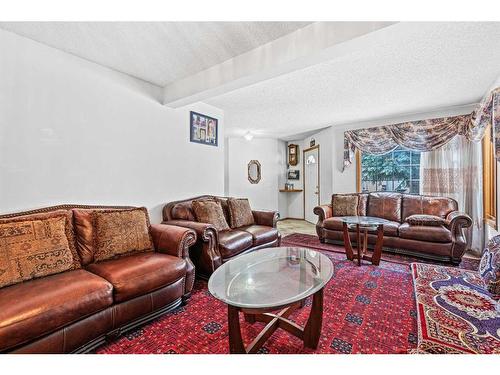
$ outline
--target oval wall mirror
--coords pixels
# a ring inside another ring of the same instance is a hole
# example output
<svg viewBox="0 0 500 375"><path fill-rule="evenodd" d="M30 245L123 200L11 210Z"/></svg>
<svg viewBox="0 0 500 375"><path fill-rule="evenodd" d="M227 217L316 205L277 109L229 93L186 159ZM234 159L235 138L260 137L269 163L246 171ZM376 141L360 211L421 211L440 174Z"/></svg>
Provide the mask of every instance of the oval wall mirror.
<svg viewBox="0 0 500 375"><path fill-rule="evenodd" d="M251 160L248 164L248 180L253 184L258 184L261 179L261 164L256 160Z"/></svg>

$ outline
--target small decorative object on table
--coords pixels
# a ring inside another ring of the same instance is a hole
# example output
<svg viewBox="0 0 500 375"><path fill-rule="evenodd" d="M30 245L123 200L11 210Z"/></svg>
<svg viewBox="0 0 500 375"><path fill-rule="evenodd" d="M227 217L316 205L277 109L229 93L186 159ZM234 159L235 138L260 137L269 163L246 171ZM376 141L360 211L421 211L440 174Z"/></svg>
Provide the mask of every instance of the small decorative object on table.
<svg viewBox="0 0 500 375"><path fill-rule="evenodd" d="M210 145L214 146L218 146L218 120L214 118L196 112L190 111L190 141L192 142Z"/></svg>
<svg viewBox="0 0 500 375"><path fill-rule="evenodd" d="M341 218L343 226L344 243L347 257L350 261L356 259L359 267L362 259L370 261L373 265L379 265L382 251L383 239L383 225L390 222L387 220L375 217L363 216L347 216ZM369 232L376 232L377 236L377 240L373 251L373 255L371 256L366 255L368 244L368 236ZM357 254L354 254L349 234L349 229L355 229L357 248Z"/></svg>
<svg viewBox="0 0 500 375"><path fill-rule="evenodd" d="M256 353L278 327L304 340L304 346L315 349L318 345L322 326L323 298L323 289L333 274L333 265L328 257L311 249L288 247L278 247L259 250L235 258L219 267L209 279L208 288L211 294L228 305L229 346L231 353ZM239 315L240 311L244 314L246 321L252 323L259 321L267 324L261 333L246 348L243 342L241 333ZM302 307L302 302L311 295L313 296L311 311L307 322L304 328L287 318L297 308Z"/></svg>

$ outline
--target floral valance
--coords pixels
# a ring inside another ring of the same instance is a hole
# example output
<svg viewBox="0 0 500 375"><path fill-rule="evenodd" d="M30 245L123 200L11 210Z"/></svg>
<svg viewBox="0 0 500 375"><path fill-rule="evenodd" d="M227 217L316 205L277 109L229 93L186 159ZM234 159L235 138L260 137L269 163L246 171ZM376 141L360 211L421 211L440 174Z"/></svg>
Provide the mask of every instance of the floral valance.
<svg viewBox="0 0 500 375"><path fill-rule="evenodd" d="M456 136L461 135L470 141L479 142L482 138L487 127L491 124L493 129L495 142L495 153L497 160L500 160L500 78L495 83L471 114L407 122L378 127L346 131L344 135L344 168L353 163L356 149L371 154L383 154L391 151L400 146L413 151L431 151L442 147Z"/></svg>
<svg viewBox="0 0 500 375"><path fill-rule="evenodd" d="M477 109L471 114L472 129L479 134L473 134L473 137L479 138L481 131L483 132L491 123L493 131L495 143L495 156L497 160L500 160L500 80L498 80L492 88L479 104Z"/></svg>
<svg viewBox="0 0 500 375"><path fill-rule="evenodd" d="M372 154L383 154L391 151L400 146L410 150L419 151L430 151L441 147L447 143L457 135L462 135L473 138L470 134L471 124L471 114L457 116L423 120L400 123L386 126L346 131L344 134L344 168L353 162L356 149Z"/></svg>

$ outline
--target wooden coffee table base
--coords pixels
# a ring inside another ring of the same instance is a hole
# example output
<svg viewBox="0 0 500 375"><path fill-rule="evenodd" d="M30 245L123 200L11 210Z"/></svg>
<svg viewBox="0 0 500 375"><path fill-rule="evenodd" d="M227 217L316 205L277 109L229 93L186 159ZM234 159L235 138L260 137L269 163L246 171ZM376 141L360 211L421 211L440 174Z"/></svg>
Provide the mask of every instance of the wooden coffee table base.
<svg viewBox="0 0 500 375"><path fill-rule="evenodd" d="M267 309L247 309L228 305L229 345L231 354L247 354L256 353L263 345L268 338L279 328L283 329L297 337L303 340L305 347L316 349L318 345L322 326L323 300L323 287L313 295L311 311L307 322L304 328L286 318L301 305L303 305L301 300L290 305L286 305L279 308ZM253 323L257 321L267 323L263 330L261 331L248 347L245 347L242 338L240 325L239 312L244 312L246 322ZM276 313L270 312L282 309Z"/></svg>
<svg viewBox="0 0 500 375"><path fill-rule="evenodd" d="M356 223L356 230L357 254L354 253L349 232L348 224L344 222L343 225L343 234L347 260L355 260L356 258L359 267L362 259L370 262L375 265L379 265L382 253L383 239L383 225L380 223L377 227L377 239L372 256L366 256L368 240L368 232L369 228L360 227L360 225Z"/></svg>

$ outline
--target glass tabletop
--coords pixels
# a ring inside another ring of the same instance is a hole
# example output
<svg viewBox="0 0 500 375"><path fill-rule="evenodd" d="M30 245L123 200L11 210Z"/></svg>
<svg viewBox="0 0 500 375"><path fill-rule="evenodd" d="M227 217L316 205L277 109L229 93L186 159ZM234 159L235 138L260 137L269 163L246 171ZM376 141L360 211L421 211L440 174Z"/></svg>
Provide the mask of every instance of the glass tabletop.
<svg viewBox="0 0 500 375"><path fill-rule="evenodd" d="M366 216L343 216L345 217L340 217L340 220L350 225L370 226L377 226L381 224L387 224L391 222L388 220L376 217Z"/></svg>
<svg viewBox="0 0 500 375"><path fill-rule="evenodd" d="M225 263L216 270L209 279L208 288L211 294L218 299L232 306L253 309L279 307L299 301L313 294L319 290L329 281L333 274L333 265L329 258L319 252L309 249L293 247L279 247L263 249L237 257Z"/></svg>

